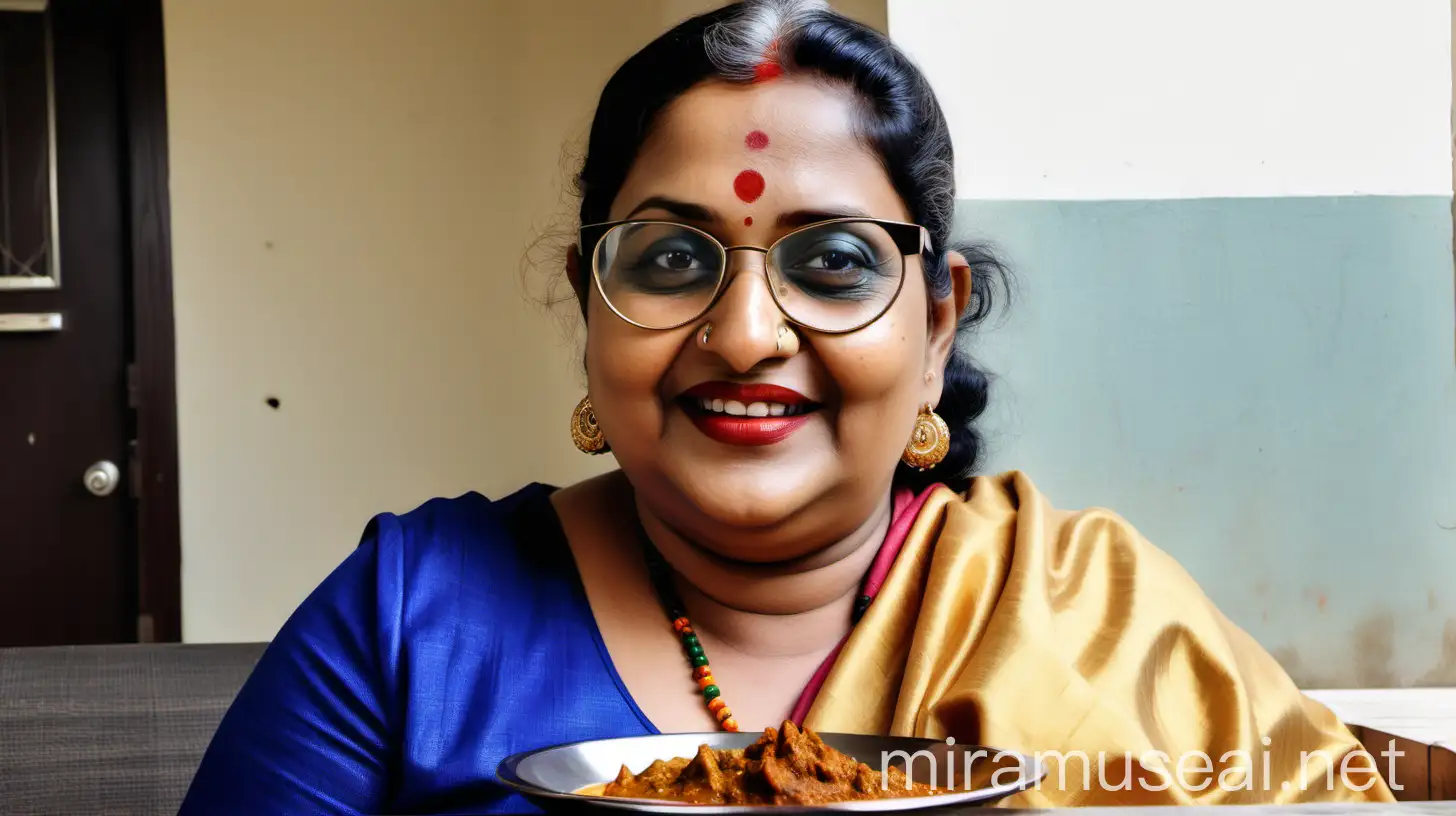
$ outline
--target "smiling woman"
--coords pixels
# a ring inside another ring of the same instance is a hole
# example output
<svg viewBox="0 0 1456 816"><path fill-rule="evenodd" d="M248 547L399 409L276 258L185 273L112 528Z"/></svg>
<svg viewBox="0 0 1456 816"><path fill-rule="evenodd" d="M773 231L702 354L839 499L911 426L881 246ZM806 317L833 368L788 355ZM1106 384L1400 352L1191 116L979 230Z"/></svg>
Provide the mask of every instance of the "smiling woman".
<svg viewBox="0 0 1456 816"><path fill-rule="evenodd" d="M1212 607L1186 573L1112 512L1055 510L1024 474L973 475L981 445L973 424L988 402L988 379L967 356L971 329L987 316L1005 271L988 251L954 241L952 144L939 104L919 71L884 37L809 0L749 0L684 22L628 59L603 89L579 178L580 230L564 264L585 321L588 392L571 415L571 437L585 453L613 452L621 470L561 489L535 484L494 500L472 495L374 519L357 549L291 617L238 697L207 753L184 813L519 811L525 807L493 775L503 756L556 743L667 731L760 730L786 720L819 731L946 738L1101 762L1094 780L1077 767L1021 797L1029 805L1389 799L1385 784L1344 777L1375 766L1333 714L1300 694L1274 660ZM1208 779L1187 776L1187 753L1213 758Z"/></svg>

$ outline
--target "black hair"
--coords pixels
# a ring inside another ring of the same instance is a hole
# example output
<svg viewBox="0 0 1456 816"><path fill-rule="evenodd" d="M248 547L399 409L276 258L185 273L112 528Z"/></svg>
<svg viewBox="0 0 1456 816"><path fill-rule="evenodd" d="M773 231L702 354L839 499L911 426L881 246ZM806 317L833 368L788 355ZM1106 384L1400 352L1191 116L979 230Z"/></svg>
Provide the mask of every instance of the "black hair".
<svg viewBox="0 0 1456 816"><path fill-rule="evenodd" d="M899 465L895 482L917 488L939 481L963 490L982 453L983 439L973 424L987 407L991 377L971 359L962 341L992 313L994 292L1009 292L1009 269L987 245L956 243L952 237L955 203L953 146L945 116L926 78L908 58L879 31L836 13L818 0L746 0L688 19L638 51L611 76L600 97L576 185L582 225L607 221L610 208L659 115L672 102L703 80L751 81L768 56L787 73L808 72L847 85L862 103L862 137L879 155L891 181L911 213L912 220L929 230L933 250L921 256L929 291L938 298L952 292L947 250L960 250L970 263L973 277L972 299L958 322L957 341L946 363L942 397L935 409L951 430L950 452L938 466L924 473Z"/></svg>

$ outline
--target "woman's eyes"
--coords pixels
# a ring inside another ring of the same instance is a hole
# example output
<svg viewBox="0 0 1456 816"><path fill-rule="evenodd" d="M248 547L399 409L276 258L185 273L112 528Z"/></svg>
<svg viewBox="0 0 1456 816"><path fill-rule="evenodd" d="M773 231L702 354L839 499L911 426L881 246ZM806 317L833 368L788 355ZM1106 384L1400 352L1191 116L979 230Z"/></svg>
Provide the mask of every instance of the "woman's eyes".
<svg viewBox="0 0 1456 816"><path fill-rule="evenodd" d="M835 249L829 249L808 258L796 265L802 268L836 272L861 268L868 264L859 253L853 250Z"/></svg>
<svg viewBox="0 0 1456 816"><path fill-rule="evenodd" d="M619 268L633 286L643 291L671 292L686 287L697 288L716 278L717 266L714 252L679 238L657 241L640 248L635 248L626 253Z"/></svg>
<svg viewBox="0 0 1456 816"><path fill-rule="evenodd" d="M774 249L768 261L792 285L815 297L851 297L862 291L877 290L884 279L895 274L873 240L849 231L811 232L791 236ZM679 292L711 285L718 280L723 258L714 245L680 234L658 236L638 235L639 241L625 241L613 265L630 285L642 292Z"/></svg>
<svg viewBox="0 0 1456 816"><path fill-rule="evenodd" d="M802 247L796 247L785 264L784 271L789 274L809 275L826 280L859 278L863 272L876 266L873 253L856 241L840 238L817 241Z"/></svg>
<svg viewBox="0 0 1456 816"><path fill-rule="evenodd" d="M679 249L669 249L649 255L649 260L655 265L676 271L687 271L701 267L701 263L691 250Z"/></svg>

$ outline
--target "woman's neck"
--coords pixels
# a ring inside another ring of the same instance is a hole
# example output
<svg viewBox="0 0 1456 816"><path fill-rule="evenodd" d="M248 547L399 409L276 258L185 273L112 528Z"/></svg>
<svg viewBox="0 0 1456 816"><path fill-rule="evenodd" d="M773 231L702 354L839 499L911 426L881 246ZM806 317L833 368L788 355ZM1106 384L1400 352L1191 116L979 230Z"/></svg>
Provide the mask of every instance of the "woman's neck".
<svg viewBox="0 0 1456 816"><path fill-rule="evenodd" d="M765 658L792 657L820 653L835 645L850 628L852 611L863 580L883 542L891 523L892 505L889 494L869 517L845 537L804 557L787 563L753 564L723 558L684 538L637 501L637 515L650 540L674 570L675 586L696 629L708 634L720 650L725 647L746 656Z"/></svg>

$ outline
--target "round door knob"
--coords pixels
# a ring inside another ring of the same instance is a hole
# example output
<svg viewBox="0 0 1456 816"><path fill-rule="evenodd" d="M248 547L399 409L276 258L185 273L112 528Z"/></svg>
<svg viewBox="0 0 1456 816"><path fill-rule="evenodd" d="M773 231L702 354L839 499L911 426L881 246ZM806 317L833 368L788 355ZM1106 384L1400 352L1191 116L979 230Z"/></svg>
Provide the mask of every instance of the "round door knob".
<svg viewBox="0 0 1456 816"><path fill-rule="evenodd" d="M119 470L113 462L103 460L94 464L85 471L83 481L88 491L97 496L107 496L115 490L120 480Z"/></svg>

